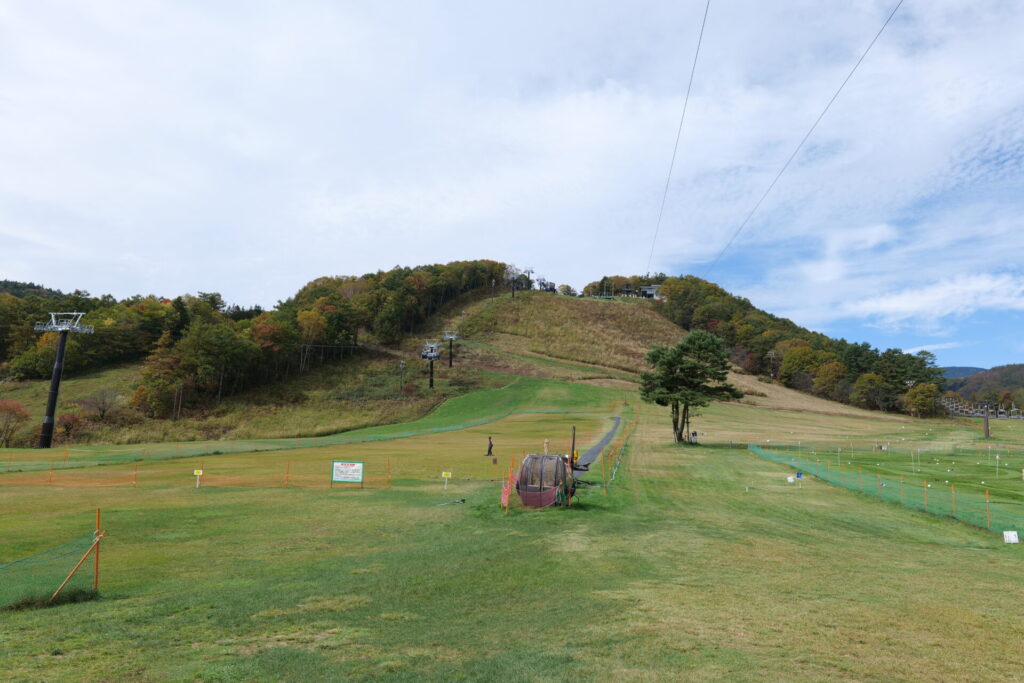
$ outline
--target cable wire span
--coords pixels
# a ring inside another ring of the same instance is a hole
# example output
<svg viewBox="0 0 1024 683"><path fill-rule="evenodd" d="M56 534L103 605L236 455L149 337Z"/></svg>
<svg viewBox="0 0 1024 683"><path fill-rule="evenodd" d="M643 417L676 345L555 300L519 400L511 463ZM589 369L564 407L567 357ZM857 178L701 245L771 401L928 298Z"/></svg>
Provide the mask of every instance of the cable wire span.
<svg viewBox="0 0 1024 683"><path fill-rule="evenodd" d="M646 270L650 272L651 265L658 235L662 221L668 193L684 122L698 58L711 0L707 0L694 57L681 115L667 177L664 189L649 257Z"/></svg>
<svg viewBox="0 0 1024 683"><path fill-rule="evenodd" d="M752 209L733 234L729 240L704 272L705 280L741 233L792 162L837 98L845 86L887 26L905 0L899 0L880 28L824 108Z"/></svg>

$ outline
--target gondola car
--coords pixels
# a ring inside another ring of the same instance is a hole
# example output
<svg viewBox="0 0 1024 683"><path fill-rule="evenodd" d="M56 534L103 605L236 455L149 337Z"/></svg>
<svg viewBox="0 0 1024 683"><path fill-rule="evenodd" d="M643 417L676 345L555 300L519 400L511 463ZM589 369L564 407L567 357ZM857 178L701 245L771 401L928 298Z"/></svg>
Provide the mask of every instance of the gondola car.
<svg viewBox="0 0 1024 683"><path fill-rule="evenodd" d="M527 454L520 467L516 487L520 499L525 506L537 508L547 507L557 503L564 505L575 492L575 485L567 465L567 456L557 455Z"/></svg>

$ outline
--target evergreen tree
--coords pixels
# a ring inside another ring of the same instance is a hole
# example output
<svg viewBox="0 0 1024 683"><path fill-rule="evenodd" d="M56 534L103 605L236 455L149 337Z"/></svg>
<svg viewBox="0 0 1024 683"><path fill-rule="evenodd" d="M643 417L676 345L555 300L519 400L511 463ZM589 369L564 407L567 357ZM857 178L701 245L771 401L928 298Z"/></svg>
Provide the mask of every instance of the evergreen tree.
<svg viewBox="0 0 1024 683"><path fill-rule="evenodd" d="M729 367L728 352L721 339L710 333L702 330L695 330L684 340L672 347L654 346L647 355L647 361L655 370L641 374L641 396L644 401L670 407L673 433L675 442L691 442L690 424L691 408L706 406L715 400L740 398L744 394L726 381Z"/></svg>

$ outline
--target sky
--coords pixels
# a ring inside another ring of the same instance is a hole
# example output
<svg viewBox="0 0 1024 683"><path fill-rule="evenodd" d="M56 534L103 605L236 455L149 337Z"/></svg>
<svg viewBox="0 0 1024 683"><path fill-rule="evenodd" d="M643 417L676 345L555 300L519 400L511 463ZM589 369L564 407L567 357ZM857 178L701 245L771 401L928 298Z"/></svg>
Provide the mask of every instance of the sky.
<svg viewBox="0 0 1024 683"><path fill-rule="evenodd" d="M577 288L604 275L659 272L704 276L766 310L827 334L884 348L933 351L941 365L995 366L1024 360L1024 4L997 0L906 0L790 166L728 249L723 250L896 5L896 0L711 1L661 228L654 232L706 2L702 1L328 2L0 1L0 277L117 296L219 291L229 303L270 307L316 277L477 258L505 261Z"/></svg>

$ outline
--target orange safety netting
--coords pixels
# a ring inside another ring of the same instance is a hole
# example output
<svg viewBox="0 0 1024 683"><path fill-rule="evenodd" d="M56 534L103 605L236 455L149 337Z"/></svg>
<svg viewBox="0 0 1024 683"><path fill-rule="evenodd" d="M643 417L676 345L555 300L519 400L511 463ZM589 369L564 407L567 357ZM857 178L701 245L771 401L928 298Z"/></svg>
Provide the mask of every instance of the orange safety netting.
<svg viewBox="0 0 1024 683"><path fill-rule="evenodd" d="M29 486L93 487L136 486L138 477L137 468L116 473L102 472L97 472L92 468L75 469L33 473L29 475L16 475L0 477L0 485Z"/></svg>

